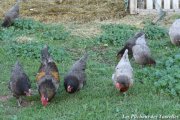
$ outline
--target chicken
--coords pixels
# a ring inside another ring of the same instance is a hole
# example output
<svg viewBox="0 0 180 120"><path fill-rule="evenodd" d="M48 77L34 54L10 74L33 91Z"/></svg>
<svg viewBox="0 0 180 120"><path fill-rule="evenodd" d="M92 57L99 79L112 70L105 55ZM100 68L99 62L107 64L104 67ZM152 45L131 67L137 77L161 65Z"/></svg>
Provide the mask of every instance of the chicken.
<svg viewBox="0 0 180 120"><path fill-rule="evenodd" d="M72 93L76 92L76 91L81 89L86 83L86 73L85 73L87 58L88 60L88 55L87 53L77 61L74 64L70 70L67 74L64 79L64 85L65 89L68 93Z"/></svg>
<svg viewBox="0 0 180 120"><path fill-rule="evenodd" d="M58 69L55 63L50 55L50 53L48 51L48 47L49 46L45 45L41 52L41 64L38 72L36 77L38 89L39 93L41 97L41 101L43 106L46 106L51 99L52 101L52 99L55 95L59 87L60 79Z"/></svg>
<svg viewBox="0 0 180 120"><path fill-rule="evenodd" d="M10 80L9 82L9 86L8 86L11 91L12 92L14 97L16 97L18 104L18 106L21 106L21 102L22 102L21 96L30 96L31 94L31 88L30 90L31 86L30 81L28 77L24 71L22 67L18 61L17 61L12 69L11 74Z"/></svg>
<svg viewBox="0 0 180 120"><path fill-rule="evenodd" d="M124 47L118 52L117 56L118 60L121 58L124 53L125 50L128 49L128 54L131 55L132 55L132 48L136 43L136 41L140 36L144 35L144 32L141 31L141 32L136 33L133 37L127 40L127 42L126 42Z"/></svg>
<svg viewBox="0 0 180 120"><path fill-rule="evenodd" d="M180 19L176 19L178 20L175 20L173 24L171 26L169 30L169 34L171 41L172 44L176 45L180 45L180 30L179 32L180 28Z"/></svg>
<svg viewBox="0 0 180 120"><path fill-rule="evenodd" d="M11 26L11 25L14 21L15 19L19 17L19 1L17 1L15 5L11 8L9 9L5 15L2 25L2 27L7 27Z"/></svg>
<svg viewBox="0 0 180 120"><path fill-rule="evenodd" d="M145 39L145 35L143 35L136 40L136 44L132 47L133 55L133 56L135 60L138 64L145 65L150 64L148 65L155 64L157 63L155 61L151 56L150 50L146 43Z"/></svg>
<svg viewBox="0 0 180 120"><path fill-rule="evenodd" d="M115 71L113 75L112 74L112 79L113 83L117 89L121 92L126 92L129 88L130 87L133 85L133 68L131 66L128 56L128 49L126 49L121 59L117 65L115 69Z"/></svg>
<svg viewBox="0 0 180 120"><path fill-rule="evenodd" d="M143 44L147 45L146 44L145 34L143 34L137 38L135 42L135 45L145 45Z"/></svg>

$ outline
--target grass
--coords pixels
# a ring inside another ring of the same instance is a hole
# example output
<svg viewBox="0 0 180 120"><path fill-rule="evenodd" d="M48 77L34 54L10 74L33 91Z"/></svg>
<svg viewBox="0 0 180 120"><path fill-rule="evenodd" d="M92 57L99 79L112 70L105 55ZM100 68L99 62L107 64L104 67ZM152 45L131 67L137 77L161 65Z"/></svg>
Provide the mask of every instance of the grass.
<svg viewBox="0 0 180 120"><path fill-rule="evenodd" d="M0 89L1 87L0 97L10 95L7 85L9 79L12 66L17 59L21 62L27 74L29 75L34 93L33 97L28 97L24 98L30 103L25 107L17 107L16 101L13 97L3 101L0 99L0 119L25 120L37 119L68 120L82 120L86 119L93 120L110 120L108 119L116 120L123 119L123 116L131 117L131 115L145 116L152 115L156 116L164 115L162 116L172 115L179 116L180 111L179 96L178 89L174 88L178 93L174 94L166 90L166 87L158 86L156 82L164 79L157 75L166 76L167 73L174 75L174 72L178 71L179 61L178 55L180 52L179 48L171 44L167 35L162 39L148 39L148 45L150 46L153 57L157 60L157 64L154 68L149 66L143 67L136 64L133 59L130 60L134 71L134 78L135 82L133 87L129 89L126 95L119 93L115 88L112 83L111 77L117 62L115 57L117 52L126 40L126 34L128 39L138 28L134 28L134 26L122 25L125 26L122 30L120 25L103 25L101 29L101 34L91 37L86 38L86 37L74 35L61 24L56 24L56 29L60 31L60 32L55 31L50 27L55 25L51 24L38 23L33 20L26 19L15 22L15 25L7 29L1 29L0 38L0 45L2 46L0 49ZM35 83L35 76L40 64L40 50L44 44L48 44L50 47L50 51L58 66L60 72L61 80L60 87L55 97L47 107L42 107ZM74 94L69 94L65 92L63 85L63 78L75 60L76 60L83 55L85 51L88 51L90 55L88 60L86 74L87 72L87 85L80 91ZM109 38L113 35L117 37L117 44L109 44L109 40L113 41L114 39L106 39L102 42L97 39L102 38L105 35ZM175 61L170 69L164 64L168 61ZM27 27L22 28L26 24L35 25L31 29ZM128 28L132 28L131 35L123 33L127 32ZM106 30L107 28L110 34L103 34ZM45 32L52 33L45 36L43 36ZM159 35L159 32L165 32L160 30L154 35ZM122 34L113 33L112 31L117 31ZM60 35L55 39L51 39L52 37ZM156 29L156 25L154 29L153 26L150 30ZM124 39L120 39L122 35ZM149 35L152 35L151 30ZM108 45L105 45L107 41ZM179 82L175 83L179 85ZM172 89L174 86L170 86Z"/></svg>

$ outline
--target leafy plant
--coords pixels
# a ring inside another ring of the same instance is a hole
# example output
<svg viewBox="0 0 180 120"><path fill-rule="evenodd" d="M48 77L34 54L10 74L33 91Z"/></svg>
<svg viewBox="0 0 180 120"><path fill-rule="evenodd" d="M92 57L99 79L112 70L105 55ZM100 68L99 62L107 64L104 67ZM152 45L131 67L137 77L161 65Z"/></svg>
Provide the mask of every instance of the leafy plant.
<svg viewBox="0 0 180 120"><path fill-rule="evenodd" d="M4 28L5 29L1 28L0 31L0 40L2 41L4 41L9 40L7 41L11 40L14 40L16 36L17 37L18 36L18 32L16 32L14 27L9 27L8 29Z"/></svg>
<svg viewBox="0 0 180 120"><path fill-rule="evenodd" d="M19 19L15 21L15 23L11 27L3 29L0 30L0 40L7 41L5 40L11 41L15 40L16 37L23 36L30 36L37 39L48 40L66 40L69 35L69 32L65 30L64 26L59 24L46 24L36 21L35 21L32 19Z"/></svg>
<svg viewBox="0 0 180 120"><path fill-rule="evenodd" d="M14 24L13 26L17 29L26 30L41 30L43 28L44 24L38 21L34 21L33 19L17 19Z"/></svg>
<svg viewBox="0 0 180 120"><path fill-rule="evenodd" d="M97 41L101 43L111 44L116 46L121 44L132 36L137 30L137 28L129 25L123 25L119 24L119 25L110 24L108 25L103 25L102 28L104 31L102 35L98 37L97 36Z"/></svg>
<svg viewBox="0 0 180 120"><path fill-rule="evenodd" d="M146 35L148 39L153 40L160 40L165 38L169 36L168 35L167 33L168 33L166 28L163 27L158 25L154 25L150 23L145 23L144 30Z"/></svg>
<svg viewBox="0 0 180 120"><path fill-rule="evenodd" d="M65 31L64 27L61 25L46 25L45 27L44 25L42 37L46 39L53 40L64 40L69 36L69 32Z"/></svg>
<svg viewBox="0 0 180 120"><path fill-rule="evenodd" d="M13 42L12 44L4 46L3 49L4 47L4 51L5 49L8 55L13 55L17 57L27 57L35 59L39 59L40 57L40 51L42 47L42 45L37 43L30 43L32 42L28 43L24 43L22 44Z"/></svg>
<svg viewBox="0 0 180 120"><path fill-rule="evenodd" d="M11 56L12 55L18 57L22 57L26 58L28 57L34 59L40 59L41 53L41 51L44 45L40 43L34 42L22 43L24 44L13 42L15 43L13 43L9 45L4 46L3 48L7 53L7 54ZM67 59L65 58L68 58L68 55L64 48L60 48L54 47L50 45L49 46L49 51L55 60L59 62L60 60L61 62Z"/></svg>
<svg viewBox="0 0 180 120"><path fill-rule="evenodd" d="M156 70L155 76L159 80L154 83L155 87L156 85L157 90L161 90L160 91L169 93L169 94L177 96L180 95L180 80L179 82L180 76L179 66L180 60L180 54L178 54L173 57L169 57L164 64L165 70Z"/></svg>

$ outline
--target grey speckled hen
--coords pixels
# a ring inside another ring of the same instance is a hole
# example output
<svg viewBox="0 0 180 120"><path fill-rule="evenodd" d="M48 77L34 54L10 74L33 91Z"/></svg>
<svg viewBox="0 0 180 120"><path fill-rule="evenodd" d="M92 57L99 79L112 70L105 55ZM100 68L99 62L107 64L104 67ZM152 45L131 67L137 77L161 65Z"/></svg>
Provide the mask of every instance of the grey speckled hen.
<svg viewBox="0 0 180 120"><path fill-rule="evenodd" d="M123 48L118 52L117 56L118 60L122 57L126 49L128 49L128 54L131 55L132 55L132 47L136 44L136 40L143 35L144 35L144 32L140 31L142 32L138 32L132 37L127 40Z"/></svg>
<svg viewBox="0 0 180 120"><path fill-rule="evenodd" d="M145 35L140 36L136 41L136 43L132 48L133 56L136 62L137 63L141 65L149 65L156 64L155 60L151 57L151 53L149 48L147 44L146 45Z"/></svg>
<svg viewBox="0 0 180 120"><path fill-rule="evenodd" d="M17 1L15 5L8 10L5 15L2 25L2 27L7 27L11 26L15 19L18 18L19 14L19 1Z"/></svg>
<svg viewBox="0 0 180 120"><path fill-rule="evenodd" d="M77 91L78 90L79 90L85 85L86 81L86 75L85 71L86 67L86 63L88 58L88 54L87 53L77 61L74 64L66 76L65 75L64 82L64 86L67 92L69 93L73 93Z"/></svg>
<svg viewBox="0 0 180 120"><path fill-rule="evenodd" d="M112 76L112 79L113 83L120 92L126 92L129 88L130 87L133 85L133 68L131 66L128 56L128 49L126 49L121 59L117 65L115 69L115 71Z"/></svg>
<svg viewBox="0 0 180 120"><path fill-rule="evenodd" d="M169 34L171 41L172 44L176 45L180 45L180 19L176 19L178 20L175 20L173 24L171 26L169 30Z"/></svg>
<svg viewBox="0 0 180 120"><path fill-rule="evenodd" d="M30 96L31 94L31 89L30 91L31 86L28 76L27 76L19 62L17 61L12 69L11 74L10 80L9 82L9 86L8 86L11 91L13 94L13 96L17 98L18 104L20 107L21 105L21 101L22 103L21 96Z"/></svg>

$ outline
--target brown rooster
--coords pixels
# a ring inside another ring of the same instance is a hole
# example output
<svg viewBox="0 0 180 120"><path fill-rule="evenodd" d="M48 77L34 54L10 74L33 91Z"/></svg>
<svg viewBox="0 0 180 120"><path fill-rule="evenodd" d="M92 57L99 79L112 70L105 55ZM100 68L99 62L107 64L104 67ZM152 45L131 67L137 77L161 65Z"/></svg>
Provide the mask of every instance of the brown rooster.
<svg viewBox="0 0 180 120"><path fill-rule="evenodd" d="M121 59L117 65L115 69L115 71L113 75L112 74L112 79L113 83L120 92L126 92L129 88L130 87L133 85L133 68L131 66L128 56L128 49L126 49Z"/></svg>
<svg viewBox="0 0 180 120"><path fill-rule="evenodd" d="M29 77L27 76L19 62L17 61L12 69L11 74L10 80L9 82L9 86L8 86L9 88L13 94L13 96L17 98L18 106L21 106L21 102L22 102L21 96L30 96L31 94L31 85L29 79Z"/></svg>
<svg viewBox="0 0 180 120"><path fill-rule="evenodd" d="M86 62L88 58L88 54L87 53L77 61L74 64L66 76L65 75L64 81L64 85L65 89L68 93L72 93L76 92L76 91L81 89L85 84L86 82L86 75L85 71L86 67Z"/></svg>
<svg viewBox="0 0 180 120"><path fill-rule="evenodd" d="M46 44L45 47L42 49L41 54L41 64L38 72L36 77L38 89L39 93L40 93L42 105L46 106L50 100L54 97L58 89L60 81L59 82L60 77L59 79L59 74L58 69L55 63L50 55L50 53L48 51L48 47Z"/></svg>
<svg viewBox="0 0 180 120"><path fill-rule="evenodd" d="M128 50L128 54L131 55L132 55L132 47L136 44L136 40L141 36L144 35L144 32L141 31L141 32L136 33L132 38L128 39L123 48L118 52L117 56L118 60L121 59L121 58L127 48Z"/></svg>
<svg viewBox="0 0 180 120"><path fill-rule="evenodd" d="M15 19L19 17L19 0L18 0L14 6L8 10L6 14L5 15L4 20L2 24L3 27L8 27L13 23Z"/></svg>

